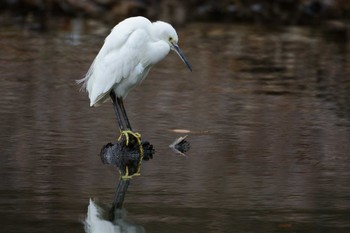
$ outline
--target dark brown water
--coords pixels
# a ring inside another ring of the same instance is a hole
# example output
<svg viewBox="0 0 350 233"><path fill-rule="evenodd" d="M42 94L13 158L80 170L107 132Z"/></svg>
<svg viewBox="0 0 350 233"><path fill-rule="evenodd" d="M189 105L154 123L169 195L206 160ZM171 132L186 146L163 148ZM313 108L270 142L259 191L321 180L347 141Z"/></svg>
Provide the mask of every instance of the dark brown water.
<svg viewBox="0 0 350 233"><path fill-rule="evenodd" d="M149 233L170 232L350 232L350 68L349 43L340 40L334 33L308 28L285 28L281 30L267 30L252 26L193 24L179 30L180 46L195 70L189 72L174 52L155 67L144 82L130 93L125 103L133 127L155 146L156 154L153 160L143 163L142 176L132 179L125 201L128 219ZM34 232L84 232L83 221L86 216L90 197L108 205L111 203L119 175L114 168L103 165L97 155L104 144L115 141L119 134L112 106L109 102L98 108L90 108L86 94L78 91L75 81L83 76L101 46L106 33L83 29L78 21L71 29L69 25L44 35L8 25L0 29L0 70L1 74L0 93L0 211L1 233ZM167 146L176 138L185 134L177 133L173 129L189 129L188 138L192 147L187 156L178 156Z"/></svg>

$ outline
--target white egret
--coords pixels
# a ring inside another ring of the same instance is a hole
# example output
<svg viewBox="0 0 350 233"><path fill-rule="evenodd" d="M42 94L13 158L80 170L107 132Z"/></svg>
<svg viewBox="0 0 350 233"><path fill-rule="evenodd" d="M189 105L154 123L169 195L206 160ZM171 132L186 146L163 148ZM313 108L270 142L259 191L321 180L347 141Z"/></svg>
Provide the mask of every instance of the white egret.
<svg viewBox="0 0 350 233"><path fill-rule="evenodd" d="M97 106L104 102L111 97L114 107L121 132L126 138L126 143L128 143L128 134L131 134L140 140L140 135L132 132L132 128L129 121L123 104L123 100L127 95L131 89L141 82L148 74L152 66L162 60L173 49L192 72L191 66L181 51L178 45L178 36L174 28L169 24L165 22L159 21L153 23L143 17L139 16L125 19L114 27L111 32L106 38L102 47L84 78L78 81L89 94L90 102L90 106Z"/></svg>

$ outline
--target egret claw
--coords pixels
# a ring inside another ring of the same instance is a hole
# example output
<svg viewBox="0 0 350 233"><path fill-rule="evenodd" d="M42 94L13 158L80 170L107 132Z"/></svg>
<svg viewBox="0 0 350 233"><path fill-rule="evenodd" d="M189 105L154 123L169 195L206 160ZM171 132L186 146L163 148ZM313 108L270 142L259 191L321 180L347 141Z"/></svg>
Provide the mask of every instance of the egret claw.
<svg viewBox="0 0 350 233"><path fill-rule="evenodd" d="M121 179L125 180L126 179L130 179L134 177L135 176L139 176L141 175L140 170L140 166L138 166L138 171L135 173L131 175L129 175L128 165L127 167L126 165L125 170L125 175L121 176Z"/></svg>
<svg viewBox="0 0 350 233"><path fill-rule="evenodd" d="M141 142L141 134L140 134L136 132L134 132L130 130L122 130L120 135L118 139L119 142L122 138L122 136L124 136L126 140L126 144L128 147L129 141L129 134L133 136L137 139L138 144L142 143Z"/></svg>
<svg viewBox="0 0 350 233"><path fill-rule="evenodd" d="M137 172L131 175L129 175L129 169L127 165L125 168L125 175L124 175L120 178L125 179L130 179L135 176L140 176L141 174L141 164L143 157L144 153L141 141L141 134L130 130L123 130L122 129L121 134L118 139L119 142L122 138L123 135L125 138L125 143L127 147L129 144L129 135L132 135L137 141L137 143L139 147L139 152L140 156L139 161L137 167Z"/></svg>

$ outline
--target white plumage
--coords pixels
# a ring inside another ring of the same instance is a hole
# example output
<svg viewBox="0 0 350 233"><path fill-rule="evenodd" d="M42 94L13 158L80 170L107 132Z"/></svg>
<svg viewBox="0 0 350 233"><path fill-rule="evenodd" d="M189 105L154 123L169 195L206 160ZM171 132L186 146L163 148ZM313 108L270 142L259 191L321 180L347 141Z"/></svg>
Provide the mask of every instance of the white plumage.
<svg viewBox="0 0 350 233"><path fill-rule="evenodd" d="M84 88L88 91L90 100L90 106L97 106L106 100L112 90L118 98L124 99L132 88L143 80L147 75L151 67L163 59L168 54L171 49L177 52L178 54L191 71L191 67L183 55L177 44L178 38L176 31L170 24L160 21L152 23L147 19L139 16L126 19L114 27L111 32L106 38L103 46L94 60L85 77L77 82L82 83Z"/></svg>

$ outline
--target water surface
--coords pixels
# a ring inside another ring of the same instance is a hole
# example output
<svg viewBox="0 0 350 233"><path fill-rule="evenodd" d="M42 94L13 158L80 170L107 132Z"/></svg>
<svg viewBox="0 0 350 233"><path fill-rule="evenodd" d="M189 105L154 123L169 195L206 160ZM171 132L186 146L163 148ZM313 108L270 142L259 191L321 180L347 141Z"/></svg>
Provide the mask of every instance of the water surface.
<svg viewBox="0 0 350 233"><path fill-rule="evenodd" d="M147 79L130 93L125 103L133 127L156 147L156 154L153 160L143 163L142 176L132 180L125 202L128 219L148 232L349 232L350 228L350 143L350 80L349 45L331 32L306 28L263 29L255 26L192 24L179 30L180 46L193 67L193 73L189 72L176 54L172 53L152 70ZM115 141L119 135L111 102L97 108L90 108L86 93L80 92L74 81L83 76L102 44L107 32L91 29L78 21L43 34L34 32L11 25L4 25L0 31L0 69L1 73L0 124L0 215L2 232L84 232L83 223L90 197L108 205L112 200L119 175L113 167L103 165L97 155L104 144ZM175 138L185 135L173 129L189 129L188 139L192 144L187 156L176 155L168 146Z"/></svg>

